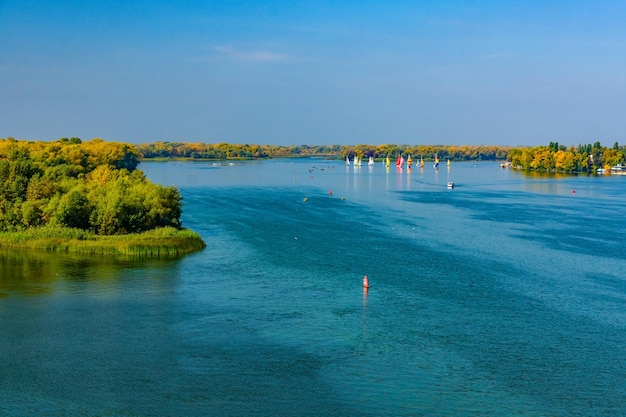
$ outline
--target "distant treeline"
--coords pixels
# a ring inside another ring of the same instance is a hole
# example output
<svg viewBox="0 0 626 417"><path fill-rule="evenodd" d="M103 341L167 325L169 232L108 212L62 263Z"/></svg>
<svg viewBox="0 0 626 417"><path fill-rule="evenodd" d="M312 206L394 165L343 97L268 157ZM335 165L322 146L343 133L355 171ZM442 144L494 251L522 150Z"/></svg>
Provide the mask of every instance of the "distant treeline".
<svg viewBox="0 0 626 417"><path fill-rule="evenodd" d="M136 168L142 156L134 145L105 141L98 139L84 142L77 138L65 138L52 142L24 141L8 138L0 140L0 232L15 232L35 227L54 226L81 229L100 235L114 235L140 232L166 226L180 227L181 197L177 188L153 184Z"/></svg>
<svg viewBox="0 0 626 417"><path fill-rule="evenodd" d="M138 152L145 158L237 159L247 159L281 157L316 156L345 159L354 157L367 158L371 156L376 159L388 157L395 158L400 154L431 160L437 155L443 160L449 159L455 161L486 160L508 160L515 169L555 172L594 172L599 168L608 168L625 162L626 156L626 147L620 147L617 142L610 149L597 143L566 147L555 142L550 142L549 146L527 147L494 146L406 145L385 144L377 145L360 144L356 145L338 145L316 146L311 145L287 146L238 144L218 143L219 144L173 142L157 142L138 146Z"/></svg>
<svg viewBox="0 0 626 417"><path fill-rule="evenodd" d="M220 160L229 159L249 159L294 156L315 156L326 155L331 156L340 154L341 147L333 145L327 146L284 146L222 143L214 144L203 143L165 142L158 141L154 143L139 145L138 150L144 158L181 158L204 159L216 159Z"/></svg>
<svg viewBox="0 0 626 417"><path fill-rule="evenodd" d="M220 143L216 144L198 143L164 142L157 142L149 144L139 145L138 150L144 158L182 158L205 159L238 159L310 156L324 156L344 159L348 157L372 158L396 157L400 154L407 155L420 156L426 159L434 159L437 154L441 159L461 160L504 160L512 148L501 146L456 146L434 145L396 145L392 144L372 145L361 144L353 146L339 145L316 146L308 145L301 145L281 146Z"/></svg>
<svg viewBox="0 0 626 417"><path fill-rule="evenodd" d="M526 170L553 172L594 172L598 169L604 169L608 170L613 166L624 163L626 159L626 147L620 146L616 141L612 148L604 147L598 142L590 144L566 147L555 142L550 142L549 146L544 146L525 148L512 148L507 158L514 168Z"/></svg>

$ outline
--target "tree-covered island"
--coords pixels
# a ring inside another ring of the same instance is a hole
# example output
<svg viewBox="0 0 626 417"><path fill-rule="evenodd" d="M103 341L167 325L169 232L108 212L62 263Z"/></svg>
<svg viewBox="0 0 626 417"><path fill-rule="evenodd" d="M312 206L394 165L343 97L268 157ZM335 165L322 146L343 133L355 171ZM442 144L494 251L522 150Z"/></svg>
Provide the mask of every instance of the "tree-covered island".
<svg viewBox="0 0 626 417"><path fill-rule="evenodd" d="M197 233L181 227L182 199L177 188L153 184L137 167L141 157L136 147L132 145L95 139L84 142L77 138L63 139L54 142L24 141L9 138L0 140L0 247L25 248L92 254L144 256L173 256L198 250L206 246Z"/></svg>

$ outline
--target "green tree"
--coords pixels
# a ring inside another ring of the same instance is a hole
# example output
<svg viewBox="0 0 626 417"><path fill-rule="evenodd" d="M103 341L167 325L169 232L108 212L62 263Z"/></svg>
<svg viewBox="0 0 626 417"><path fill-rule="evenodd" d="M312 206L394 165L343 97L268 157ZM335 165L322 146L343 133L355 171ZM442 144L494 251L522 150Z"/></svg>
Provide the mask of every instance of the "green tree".
<svg viewBox="0 0 626 417"><path fill-rule="evenodd" d="M22 224L26 227L34 227L43 225L47 222L48 218L44 213L44 209L48 200L40 199L42 200L32 200L26 201L22 203L21 208Z"/></svg>
<svg viewBox="0 0 626 417"><path fill-rule="evenodd" d="M91 207L85 192L83 189L74 189L60 197L54 216L57 222L64 226L84 229L88 229L91 210Z"/></svg>

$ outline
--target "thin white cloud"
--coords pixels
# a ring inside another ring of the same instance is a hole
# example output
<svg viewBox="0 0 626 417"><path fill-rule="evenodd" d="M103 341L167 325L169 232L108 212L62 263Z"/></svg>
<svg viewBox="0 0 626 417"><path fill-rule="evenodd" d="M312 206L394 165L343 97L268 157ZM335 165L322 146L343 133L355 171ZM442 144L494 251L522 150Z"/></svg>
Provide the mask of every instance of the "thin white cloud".
<svg viewBox="0 0 626 417"><path fill-rule="evenodd" d="M289 55L263 50L245 51L228 46L221 45L213 46L213 50L225 57L238 60L245 61L263 62L284 61L289 59Z"/></svg>

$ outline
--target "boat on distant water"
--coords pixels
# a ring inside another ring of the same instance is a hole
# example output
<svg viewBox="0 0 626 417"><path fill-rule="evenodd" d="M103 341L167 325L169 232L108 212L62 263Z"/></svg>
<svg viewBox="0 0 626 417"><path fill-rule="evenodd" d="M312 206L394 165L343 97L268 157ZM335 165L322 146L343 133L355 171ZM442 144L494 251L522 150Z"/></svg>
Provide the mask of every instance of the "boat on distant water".
<svg viewBox="0 0 626 417"><path fill-rule="evenodd" d="M346 160L345 163L346 161L346 166L350 166L350 162L348 156L346 156Z"/></svg>
<svg viewBox="0 0 626 417"><path fill-rule="evenodd" d="M388 167L390 166L390 161L389 156L387 156L385 162L385 166Z"/></svg>
<svg viewBox="0 0 626 417"><path fill-rule="evenodd" d="M447 166L450 167L451 163L449 158L447 161Z"/></svg>
<svg viewBox="0 0 626 417"><path fill-rule="evenodd" d="M439 162L439 158L437 153L435 157L435 161L434 168L437 169L438 169Z"/></svg>
<svg viewBox="0 0 626 417"><path fill-rule="evenodd" d="M424 163L423 156L421 156L420 159L420 168L423 168L424 167Z"/></svg>
<svg viewBox="0 0 626 417"><path fill-rule="evenodd" d="M611 174L624 175L626 175L626 166L625 166L621 164L618 164L614 166L611 166L610 170L609 170Z"/></svg>
<svg viewBox="0 0 626 417"><path fill-rule="evenodd" d="M399 154L396 163L397 168L402 168L403 163L404 161L402 156L400 155Z"/></svg>
<svg viewBox="0 0 626 417"><path fill-rule="evenodd" d="M407 163L407 167L410 168L411 168L412 164L412 159L410 154L409 153L406 163Z"/></svg>
<svg viewBox="0 0 626 417"><path fill-rule="evenodd" d="M369 157L368 166L373 166L374 164L374 160L372 156Z"/></svg>
<svg viewBox="0 0 626 417"><path fill-rule="evenodd" d="M454 182L451 182L451 181L447 183L447 188L449 189L453 189L454 187Z"/></svg>

